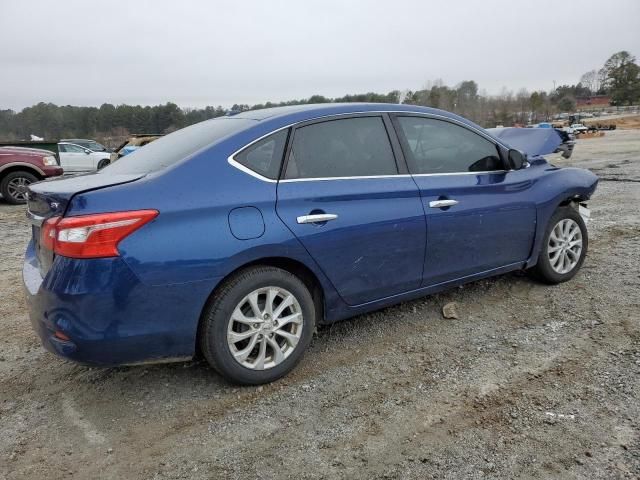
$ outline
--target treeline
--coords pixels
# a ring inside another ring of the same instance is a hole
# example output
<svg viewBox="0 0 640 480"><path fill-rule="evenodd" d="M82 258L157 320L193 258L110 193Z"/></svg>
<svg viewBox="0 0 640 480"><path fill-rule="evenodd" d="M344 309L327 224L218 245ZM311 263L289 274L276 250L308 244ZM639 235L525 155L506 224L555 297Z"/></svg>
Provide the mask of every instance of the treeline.
<svg viewBox="0 0 640 480"><path fill-rule="evenodd" d="M560 86L550 92L520 90L515 93L505 88L499 95L490 96L480 91L476 82L472 80L464 81L453 87L446 86L441 80L431 82L416 91L393 91L383 94L373 92L334 98L315 95L307 99L252 105L233 105L230 110L237 111L310 103L351 102L405 103L444 109L460 114L484 126L523 124L548 120L554 113L575 111L577 98L599 94L610 95L615 105L629 105L640 101L640 68L636 63L636 59L625 50L611 56L600 69L586 72L577 84ZM167 133L191 124L224 115L229 111L221 106L182 109L173 103L154 106L104 104L98 107L58 106L51 103L40 103L17 112L0 109L0 140L9 141L28 139L33 134L50 139L70 137L95 138L110 143L118 141L130 133Z"/></svg>
<svg viewBox="0 0 640 480"><path fill-rule="evenodd" d="M62 106L42 102L18 112L11 110L0 110L0 141L27 140L32 134L49 139L72 138L95 138L100 140L119 139L131 133L167 133L192 124L224 115L230 111L239 111L311 103L346 102L371 102L394 103L398 101L398 91L384 95L373 93L358 95L347 95L343 97L332 99L317 95L306 99L275 103L271 102L254 105L233 105L231 109L209 106L200 109L194 108L181 109L175 103L153 106L103 104L99 107Z"/></svg>

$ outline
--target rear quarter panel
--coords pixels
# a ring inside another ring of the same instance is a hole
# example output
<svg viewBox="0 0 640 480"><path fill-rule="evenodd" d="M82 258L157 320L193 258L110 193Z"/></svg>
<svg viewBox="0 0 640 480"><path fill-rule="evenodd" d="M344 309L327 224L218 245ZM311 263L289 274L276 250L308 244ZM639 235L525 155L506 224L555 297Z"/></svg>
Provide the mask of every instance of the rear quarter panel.
<svg viewBox="0 0 640 480"><path fill-rule="evenodd" d="M122 257L142 283L152 286L175 285L193 282L210 281L211 291L225 277L240 267L264 258L283 257L300 262L314 272L322 285L328 301L336 295L334 289L305 249L275 214L276 183L257 179L231 166L227 161L228 156L263 133L256 131L224 142L158 174L152 174L135 182L76 195L71 202L66 215L77 215L113 211L143 209L157 209L161 213L156 219L122 241L119 246ZM263 231L261 235L243 239L235 237L229 225L230 214L240 207L252 207L260 211L259 222L261 228L253 229L247 224L246 231ZM206 298L197 299L204 305Z"/></svg>

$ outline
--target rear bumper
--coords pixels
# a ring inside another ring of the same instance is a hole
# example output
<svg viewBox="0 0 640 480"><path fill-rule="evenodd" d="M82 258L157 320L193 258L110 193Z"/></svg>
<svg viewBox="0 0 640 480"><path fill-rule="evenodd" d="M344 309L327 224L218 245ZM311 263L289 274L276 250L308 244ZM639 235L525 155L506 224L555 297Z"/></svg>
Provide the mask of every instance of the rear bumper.
<svg viewBox="0 0 640 480"><path fill-rule="evenodd" d="M215 283L211 281L175 285L151 286L141 283L121 258L110 258L84 260L56 257L50 270L43 279L40 274L32 242L27 249L23 270L23 278L31 323L46 349L60 356L83 364L109 366L193 357L195 350L197 327L201 311ZM61 332L69 341L55 337L54 332Z"/></svg>

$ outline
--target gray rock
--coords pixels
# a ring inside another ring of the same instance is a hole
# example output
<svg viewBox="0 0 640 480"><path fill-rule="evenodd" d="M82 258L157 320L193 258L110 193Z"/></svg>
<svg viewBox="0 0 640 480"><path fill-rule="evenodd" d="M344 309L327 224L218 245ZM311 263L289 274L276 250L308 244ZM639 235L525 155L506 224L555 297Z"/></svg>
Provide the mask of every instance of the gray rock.
<svg viewBox="0 0 640 480"><path fill-rule="evenodd" d="M442 314L444 318L449 319L458 319L459 317L457 311L457 303L453 302L450 302L443 306L442 310Z"/></svg>

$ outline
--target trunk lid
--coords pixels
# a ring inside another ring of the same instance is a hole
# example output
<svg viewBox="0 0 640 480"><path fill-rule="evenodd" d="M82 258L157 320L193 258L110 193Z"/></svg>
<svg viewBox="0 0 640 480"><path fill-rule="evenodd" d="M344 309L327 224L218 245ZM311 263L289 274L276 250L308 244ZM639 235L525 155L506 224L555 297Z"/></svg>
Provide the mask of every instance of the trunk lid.
<svg viewBox="0 0 640 480"><path fill-rule="evenodd" d="M28 206L27 215L32 225L32 238L40 272L43 278L49 270L54 258L53 252L40 246L40 237L42 225L47 219L56 216L63 216L72 198L76 194L131 182L143 177L143 174L123 174L113 175L98 173L74 176L43 181L28 186Z"/></svg>

